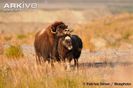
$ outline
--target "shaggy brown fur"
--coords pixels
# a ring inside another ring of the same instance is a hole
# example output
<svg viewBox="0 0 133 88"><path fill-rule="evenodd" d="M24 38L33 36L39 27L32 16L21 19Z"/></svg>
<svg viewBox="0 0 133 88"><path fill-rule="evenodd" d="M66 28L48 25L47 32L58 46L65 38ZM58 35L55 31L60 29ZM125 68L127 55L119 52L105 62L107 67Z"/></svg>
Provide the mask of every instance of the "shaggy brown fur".
<svg viewBox="0 0 133 88"><path fill-rule="evenodd" d="M45 60L49 61L49 62L54 60L56 56L57 52L56 51L57 40L58 42L57 37L64 35L64 30L67 29L68 26L66 25L62 22L56 22L46 28L44 31L44 29L36 33L38 34L35 35L34 48L35 46L36 57L37 63L41 63L41 61L47 61Z"/></svg>

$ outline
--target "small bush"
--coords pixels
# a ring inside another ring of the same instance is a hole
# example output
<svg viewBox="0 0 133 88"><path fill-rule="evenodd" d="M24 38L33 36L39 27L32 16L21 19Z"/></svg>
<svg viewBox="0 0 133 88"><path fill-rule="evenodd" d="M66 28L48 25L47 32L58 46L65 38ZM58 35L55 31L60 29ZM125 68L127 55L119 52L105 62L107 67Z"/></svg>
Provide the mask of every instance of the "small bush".
<svg viewBox="0 0 133 88"><path fill-rule="evenodd" d="M124 39L128 39L131 34L130 32L126 32L123 36Z"/></svg>
<svg viewBox="0 0 133 88"><path fill-rule="evenodd" d="M17 46L12 45L10 46L4 50L4 55L9 58L18 58L23 57L23 53L21 48L18 44Z"/></svg>
<svg viewBox="0 0 133 88"><path fill-rule="evenodd" d="M27 36L23 34L21 34L16 36L18 37L16 38L21 39L25 39Z"/></svg>
<svg viewBox="0 0 133 88"><path fill-rule="evenodd" d="M6 41L10 41L12 38L12 36L4 36L4 40Z"/></svg>

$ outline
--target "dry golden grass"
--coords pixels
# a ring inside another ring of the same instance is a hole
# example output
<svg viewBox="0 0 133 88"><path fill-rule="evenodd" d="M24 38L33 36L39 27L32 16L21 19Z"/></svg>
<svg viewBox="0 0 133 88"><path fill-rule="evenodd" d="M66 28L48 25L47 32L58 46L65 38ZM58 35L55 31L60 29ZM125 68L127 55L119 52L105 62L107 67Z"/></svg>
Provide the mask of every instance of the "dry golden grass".
<svg viewBox="0 0 133 88"><path fill-rule="evenodd" d="M37 65L34 57L30 58L25 57L20 59L14 59L10 58L10 59L3 57L5 56L0 56L0 88L120 88L124 87L125 88L129 88L133 86L114 86L116 85L110 86L112 85L105 86L101 85L97 86L95 85L91 86L87 85L84 85L84 83L101 83L99 82L108 83L112 83L116 82L120 83L124 82L131 83L133 82L132 77L133 70L131 72L132 66L128 65L123 67L122 65L114 66L113 68L108 65L104 67L95 67L95 65L91 67L90 66L86 66L80 67L78 71L74 70L69 71L65 71L61 65L57 63L55 63L55 68L51 68L51 66L50 65L46 63L41 65ZM86 58L82 61L81 59L80 64L82 64L82 62L88 63L87 60L92 59L93 59L91 56L90 58ZM97 58L95 57L95 59L99 59Z"/></svg>
<svg viewBox="0 0 133 88"><path fill-rule="evenodd" d="M84 82L89 82L87 81L96 82L101 82L101 76L97 75L92 75L90 76L87 71L83 70L76 71L72 71L68 72L64 70L62 70L60 64L55 63L55 69L51 68L50 65L47 64L37 65L34 58L24 58L17 60L19 59L8 59L2 56L0 56L1 60L0 61L0 88L94 88L96 87L91 87L83 85ZM102 88L100 86L96 88Z"/></svg>

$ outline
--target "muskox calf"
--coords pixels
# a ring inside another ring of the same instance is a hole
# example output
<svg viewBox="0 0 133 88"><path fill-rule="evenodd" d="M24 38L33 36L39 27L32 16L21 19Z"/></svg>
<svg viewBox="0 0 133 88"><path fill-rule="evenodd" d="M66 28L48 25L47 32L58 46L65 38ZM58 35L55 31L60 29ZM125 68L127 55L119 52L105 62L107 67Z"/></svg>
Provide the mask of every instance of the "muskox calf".
<svg viewBox="0 0 133 88"><path fill-rule="evenodd" d="M72 35L72 36L67 35L65 36L64 36L60 38L59 37L58 46L58 53L61 60L65 62L66 60L67 62L67 69L70 69L70 63L73 58L74 60L74 65L77 69L78 67L78 60L80 56L82 48L83 48L82 40L76 35Z"/></svg>
<svg viewBox="0 0 133 88"><path fill-rule="evenodd" d="M78 60L81 54L82 48L83 48L83 44L81 38L80 37L76 35L72 35L71 37L73 49L72 50L74 61L76 67L78 68Z"/></svg>

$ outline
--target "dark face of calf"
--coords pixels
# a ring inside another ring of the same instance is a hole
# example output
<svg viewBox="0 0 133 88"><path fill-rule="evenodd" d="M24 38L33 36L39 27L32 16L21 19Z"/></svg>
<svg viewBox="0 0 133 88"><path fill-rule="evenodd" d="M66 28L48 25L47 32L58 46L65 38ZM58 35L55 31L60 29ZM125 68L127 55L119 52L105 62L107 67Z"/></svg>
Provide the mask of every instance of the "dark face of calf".
<svg viewBox="0 0 133 88"><path fill-rule="evenodd" d="M63 41L63 46L69 50L72 50L73 46L72 45L72 41L70 36L66 36Z"/></svg>

